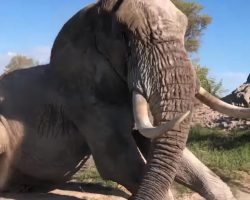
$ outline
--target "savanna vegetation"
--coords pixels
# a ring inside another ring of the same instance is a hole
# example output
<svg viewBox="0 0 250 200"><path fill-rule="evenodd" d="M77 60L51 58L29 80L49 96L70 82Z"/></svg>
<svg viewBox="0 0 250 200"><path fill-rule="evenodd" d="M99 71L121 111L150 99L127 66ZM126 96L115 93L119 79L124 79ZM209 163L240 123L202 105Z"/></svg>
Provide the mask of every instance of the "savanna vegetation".
<svg viewBox="0 0 250 200"><path fill-rule="evenodd" d="M201 43L200 39L204 32L204 31L212 21L212 18L209 16L201 13L203 9L203 6L195 2L193 2L185 0L172 0L172 1L176 6L178 8L188 17L188 26L186 32L185 38L185 42L186 50L190 53L197 52L201 44Z"/></svg>
<svg viewBox="0 0 250 200"><path fill-rule="evenodd" d="M40 62L36 61L32 58L22 55L14 55L11 59L9 63L5 66L5 71L8 72L23 68L27 68L38 65L39 63Z"/></svg>
<svg viewBox="0 0 250 200"><path fill-rule="evenodd" d="M210 168L222 175L229 178L234 178L235 172L241 171L246 173L250 175L250 130L234 130L225 132L221 130L215 129L209 129L198 126L191 129L188 142L188 146L191 151Z"/></svg>

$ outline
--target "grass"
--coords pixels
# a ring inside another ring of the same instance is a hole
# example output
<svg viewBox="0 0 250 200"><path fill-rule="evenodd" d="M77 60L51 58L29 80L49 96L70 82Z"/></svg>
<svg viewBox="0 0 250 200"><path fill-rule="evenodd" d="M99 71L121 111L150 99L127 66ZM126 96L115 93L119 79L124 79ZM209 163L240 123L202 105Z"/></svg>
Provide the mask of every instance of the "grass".
<svg viewBox="0 0 250 200"><path fill-rule="evenodd" d="M243 171L250 175L250 131L236 131L226 132L214 129L210 129L204 128L198 126L191 129L187 147L203 162L212 169L222 174L223 175L231 177L234 171Z"/></svg>
<svg viewBox="0 0 250 200"><path fill-rule="evenodd" d="M85 171L75 174L73 178L78 181L81 182L95 184L105 187L110 188L114 188L115 190L118 186L118 184L112 181L108 180L103 180L95 167L94 166Z"/></svg>

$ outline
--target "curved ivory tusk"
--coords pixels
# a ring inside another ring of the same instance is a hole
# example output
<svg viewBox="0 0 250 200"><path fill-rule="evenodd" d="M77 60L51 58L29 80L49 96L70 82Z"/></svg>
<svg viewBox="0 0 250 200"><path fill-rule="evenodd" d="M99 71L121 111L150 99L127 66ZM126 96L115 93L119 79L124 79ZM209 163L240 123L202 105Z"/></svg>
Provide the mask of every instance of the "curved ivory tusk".
<svg viewBox="0 0 250 200"><path fill-rule="evenodd" d="M162 125L155 127L152 125L149 119L148 114L147 102L145 98L140 94L136 92L133 92L133 108L134 116L136 127L143 136L152 139L158 137L168 131L172 129L177 125L183 121L190 113L190 110L185 113Z"/></svg>
<svg viewBox="0 0 250 200"><path fill-rule="evenodd" d="M243 108L239 107L226 103L212 95L203 88L201 86L197 95L196 93L196 98L198 98L201 102L205 104L211 108L219 112L227 115L232 117L239 118L250 118L250 109L248 108Z"/></svg>

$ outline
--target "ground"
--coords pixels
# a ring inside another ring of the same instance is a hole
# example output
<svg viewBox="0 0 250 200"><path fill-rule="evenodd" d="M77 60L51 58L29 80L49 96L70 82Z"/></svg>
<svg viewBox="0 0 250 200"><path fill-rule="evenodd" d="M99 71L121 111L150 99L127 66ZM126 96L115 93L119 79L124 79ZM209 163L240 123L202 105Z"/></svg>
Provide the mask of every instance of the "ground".
<svg viewBox="0 0 250 200"><path fill-rule="evenodd" d="M0 194L0 200L101 200L124 200L128 198L130 194L126 189L119 185L110 181L103 181L99 176L95 168L91 166L91 169L88 169L88 173L83 173L86 169L81 170L74 178L73 180L67 183L58 186L54 189L50 189L49 192L45 192L37 191L22 193L6 193ZM250 175L244 172L238 172L238 174L234 176L239 178L231 181L230 179L225 180L230 186L235 196L239 200L250 200ZM205 200L197 194L187 189L182 186L175 184L172 189L176 200ZM80 183L78 180L82 181L84 179L84 183Z"/></svg>
<svg viewBox="0 0 250 200"><path fill-rule="evenodd" d="M189 137L188 146L194 154L213 170L216 173L230 186L234 194L238 200L250 200L250 134L249 130L242 131L222 131L215 129L207 129L199 127L196 127L192 129ZM128 198L130 194L126 189L115 183L110 181L103 181L100 177L94 166L93 160L89 160L86 166L76 174L70 182L49 190L49 192L34 191L25 193L4 193L0 194L0 200L79 200L83 199L88 200L95 200L99 199L106 200L123 200ZM198 194L191 191L182 186L174 185L173 189L176 200L204 200Z"/></svg>
<svg viewBox="0 0 250 200"><path fill-rule="evenodd" d="M58 187L58 188L45 193L41 192L21 193L1 194L0 200L101 200L124 200L128 198L129 194L123 191L123 189L116 189L102 186L93 184L83 184L71 182ZM197 194L189 191L184 192L179 190L174 187L174 193L177 200L205 200ZM250 188L242 188L236 185L230 185L235 195L238 200L250 200Z"/></svg>

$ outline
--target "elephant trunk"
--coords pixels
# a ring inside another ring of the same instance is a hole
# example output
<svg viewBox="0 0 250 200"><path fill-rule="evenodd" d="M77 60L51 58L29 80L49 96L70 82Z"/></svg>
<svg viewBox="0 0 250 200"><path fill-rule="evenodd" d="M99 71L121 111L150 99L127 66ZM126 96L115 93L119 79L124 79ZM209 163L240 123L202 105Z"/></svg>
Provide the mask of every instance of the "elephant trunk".
<svg viewBox="0 0 250 200"><path fill-rule="evenodd" d="M167 132L153 141L152 151L151 158L148 164L147 169L146 175L145 175L137 195L136 194L136 199L147 199L146 196L150 195L150 199L164 199L165 196L176 174L178 168L178 164L181 158L183 149L185 148L189 127L189 117L179 124L179 126ZM165 122L170 119L185 112L167 111L165 108L162 113L166 113L160 118L155 120L158 125ZM180 100L181 104L179 105L184 108L188 103L184 100ZM168 103L172 100L168 100L167 105Z"/></svg>
<svg viewBox="0 0 250 200"><path fill-rule="evenodd" d="M171 130L167 131L160 136L154 139L152 143L152 148L151 157L148 163L145 175L138 191L134 198L137 199L149 199L160 200L165 199L167 192L175 177L182 154L185 147L189 130L190 114L176 126L174 126ZM161 126L166 123L192 110L195 91L195 76L190 61L184 57L176 66L166 67L165 72L161 73L166 75L158 80L162 80L160 90L156 91L149 97L148 101L151 112L154 119L154 126ZM167 77L173 77L171 78L165 78Z"/></svg>

